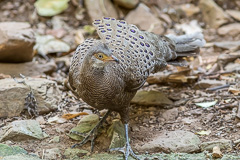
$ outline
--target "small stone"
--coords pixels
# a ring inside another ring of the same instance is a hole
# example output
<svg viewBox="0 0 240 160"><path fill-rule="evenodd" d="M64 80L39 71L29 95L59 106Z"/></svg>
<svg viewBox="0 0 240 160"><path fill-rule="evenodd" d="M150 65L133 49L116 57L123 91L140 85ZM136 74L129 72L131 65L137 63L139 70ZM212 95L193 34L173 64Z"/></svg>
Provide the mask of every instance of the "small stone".
<svg viewBox="0 0 240 160"><path fill-rule="evenodd" d="M162 113L162 117L167 121L175 121L177 119L178 115L178 109L177 108L173 108L173 109L166 110L166 111Z"/></svg>
<svg viewBox="0 0 240 160"><path fill-rule="evenodd" d="M138 126L136 125L132 125L131 127L133 132L139 132L140 130Z"/></svg>
<svg viewBox="0 0 240 160"><path fill-rule="evenodd" d="M196 134L186 131L176 130L178 131L172 131L164 133L160 136L153 138L150 142L146 142L143 146L136 146L137 149L145 152L147 151L151 153L154 152L161 152L161 151L169 153L171 152L175 152L190 153L199 151L199 149L198 145L200 144L200 140Z"/></svg>
<svg viewBox="0 0 240 160"><path fill-rule="evenodd" d="M178 112L183 112L187 110L188 109L184 106L180 106L178 110L180 111Z"/></svg>
<svg viewBox="0 0 240 160"><path fill-rule="evenodd" d="M162 21L161 21L155 16L150 11L150 10L145 4L141 3L140 3L137 8L133 10L128 13L125 19L129 24L133 24L138 25L141 30L147 30L151 29L151 32L158 34L162 34L164 33L164 29ZM142 16L139 16L140 15ZM137 17L139 18L136 18Z"/></svg>
<svg viewBox="0 0 240 160"><path fill-rule="evenodd" d="M228 24L221 27L217 30L218 34L224 36L226 35L235 37L236 36L240 34L240 23L230 23L232 24Z"/></svg>
<svg viewBox="0 0 240 160"><path fill-rule="evenodd" d="M0 62L14 62L12 63L26 62L31 61L34 55L33 48L35 41L34 31L32 30L30 25L29 23L21 22L1 22L0 25Z"/></svg>
<svg viewBox="0 0 240 160"><path fill-rule="evenodd" d="M240 128L240 122L238 123L237 123L236 127Z"/></svg>
<svg viewBox="0 0 240 160"><path fill-rule="evenodd" d="M190 17L194 15L195 14L199 13L200 12L200 8L196 6L193 4L187 3L189 4L183 4L179 6L179 9L183 12L184 12L187 17Z"/></svg>
<svg viewBox="0 0 240 160"><path fill-rule="evenodd" d="M200 0L199 5L200 8L202 12L203 16L203 17L205 21L210 27L217 28L226 23L230 21L230 19L228 15L212 0Z"/></svg>
<svg viewBox="0 0 240 160"><path fill-rule="evenodd" d="M43 125L41 124L46 124L46 122L43 117L44 116L40 116L36 118L36 121L40 122L39 123L39 124Z"/></svg>
<svg viewBox="0 0 240 160"><path fill-rule="evenodd" d="M61 152L59 148L53 148L49 149L46 149L44 153L44 158L49 160L53 160L60 159L61 155Z"/></svg>
<svg viewBox="0 0 240 160"><path fill-rule="evenodd" d="M224 119L227 123L229 121L234 117L230 114L228 114L224 116Z"/></svg>
<svg viewBox="0 0 240 160"><path fill-rule="evenodd" d="M76 148L69 148L65 150L64 155L65 156L67 157L65 158L72 159L73 159L81 157L88 154L89 152L88 151Z"/></svg>
<svg viewBox="0 0 240 160"><path fill-rule="evenodd" d="M193 123L197 121L196 119L184 118L183 117L182 121L184 124L188 124L188 125Z"/></svg>
<svg viewBox="0 0 240 160"><path fill-rule="evenodd" d="M31 139L42 139L46 137L47 136L46 133L42 132L42 130L38 122L34 120L18 120L20 121L15 121L4 127L3 128L2 132L0 135L0 141L4 141L8 140L19 141Z"/></svg>
<svg viewBox="0 0 240 160"><path fill-rule="evenodd" d="M223 139L219 139L219 140L207 142L204 142L200 145L201 151L205 151L206 150L211 151L214 146L220 146L218 147L222 150L228 150L230 149L231 151L232 147L232 143L231 140Z"/></svg>
<svg viewBox="0 0 240 160"><path fill-rule="evenodd" d="M51 143L59 143L60 141L60 136L55 136L48 142Z"/></svg>
<svg viewBox="0 0 240 160"><path fill-rule="evenodd" d="M202 115L203 111L202 109L197 109L189 111L192 113L190 114L197 115ZM201 102L202 102L202 101L201 100Z"/></svg>
<svg viewBox="0 0 240 160"><path fill-rule="evenodd" d="M207 116L204 116L203 119L205 123L209 122L213 119L214 115L214 113L211 113L207 114Z"/></svg>

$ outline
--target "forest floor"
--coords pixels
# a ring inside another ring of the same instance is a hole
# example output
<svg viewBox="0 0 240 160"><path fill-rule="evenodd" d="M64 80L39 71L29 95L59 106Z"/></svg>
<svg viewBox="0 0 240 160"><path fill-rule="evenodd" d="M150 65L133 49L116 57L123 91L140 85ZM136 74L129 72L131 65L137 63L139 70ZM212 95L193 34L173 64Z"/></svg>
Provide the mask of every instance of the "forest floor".
<svg viewBox="0 0 240 160"><path fill-rule="evenodd" d="M155 29L162 34L182 34L197 30L202 31L207 43L200 51L200 56L193 58L188 58L189 67L178 67L168 66L164 72L152 74L139 92L148 91L155 91L168 101L172 105L154 104L147 100L144 106L140 99L133 103L130 110L129 134L133 150L145 157L152 159L197 159L212 159L212 147L218 146L222 153L218 156L227 159L240 159L240 86L239 82L240 76L240 28L228 26L232 24L240 27L240 19L234 16L233 10L237 11L240 16L240 4L234 1L216 1L223 12L218 11L219 19L223 18L226 22L220 25L215 22L208 21L201 6L199 1L184 0L176 1L158 1L144 2L151 10L152 15L163 13L159 18L165 27L162 31ZM52 35L70 46L69 52L50 51L45 53L37 53L32 60L40 64L45 64L52 60L56 67L54 71L47 75L33 75L34 78L38 77L55 81L61 93L61 98L57 110L31 118L40 122L40 128L49 136L41 140L29 139L22 141L14 141L10 139L1 143L13 146L19 146L31 154L35 154L42 159L69 159L66 149L78 142L68 137L69 131L76 126L81 119L87 115L98 114L101 118L106 111L98 111L77 98L65 87L63 83L67 77L71 58L77 45L87 38L97 38L97 34L92 32L91 22L94 14L89 8L77 1L71 0L67 9L61 14L51 17L44 17L38 15L34 6L34 0L15 1L11 0L0 0L0 22L28 22L37 35ZM77 155L78 159L122 159L121 155L117 154L111 155L107 154L112 139L108 134L108 129L114 121L118 121L119 115L114 112L108 119L96 140L93 155L90 154L90 143L83 145ZM167 143L186 143L179 139L185 139L189 132L194 133L191 138L198 138L200 142L191 142L190 146L173 147L169 144L158 145L162 139L169 137ZM25 112L18 116L0 118L0 126L4 127L15 121L30 119ZM61 122L61 116L70 113L83 113L80 116ZM129 12L134 11L134 9L129 10L123 9L121 18ZM13 76L5 72L0 79L4 79ZM184 135L176 135L176 139L168 133L180 134ZM222 12L227 15L227 19L220 16ZM189 9L186 4L193 5ZM160 4L166 6L161 8ZM209 17L213 14L209 12ZM174 152L183 152L178 154ZM55 120L51 120L54 116Z"/></svg>

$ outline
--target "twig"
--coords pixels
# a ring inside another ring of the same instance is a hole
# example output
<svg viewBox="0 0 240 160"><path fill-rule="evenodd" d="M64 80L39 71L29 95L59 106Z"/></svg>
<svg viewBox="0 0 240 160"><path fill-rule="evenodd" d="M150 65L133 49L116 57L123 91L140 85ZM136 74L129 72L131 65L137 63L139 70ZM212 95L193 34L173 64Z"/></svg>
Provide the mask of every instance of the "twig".
<svg viewBox="0 0 240 160"><path fill-rule="evenodd" d="M226 85L219 86L210 88L207 88L206 91L215 91L220 89L227 88L231 85L230 84L226 84Z"/></svg>

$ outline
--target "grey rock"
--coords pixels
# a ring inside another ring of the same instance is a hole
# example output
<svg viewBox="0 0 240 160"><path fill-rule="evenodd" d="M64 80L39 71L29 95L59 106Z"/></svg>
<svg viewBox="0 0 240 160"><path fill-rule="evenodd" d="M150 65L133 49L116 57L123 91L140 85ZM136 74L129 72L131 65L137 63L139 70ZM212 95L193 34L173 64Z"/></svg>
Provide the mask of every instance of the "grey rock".
<svg viewBox="0 0 240 160"><path fill-rule="evenodd" d="M17 155L13 155L7 156L2 158L1 160L45 160L43 159L42 159L34 155L22 154L15 154Z"/></svg>
<svg viewBox="0 0 240 160"><path fill-rule="evenodd" d="M27 151L22 148L18 146L9 146L5 144L1 144L0 142L0 157L3 157L11 155L20 154L27 154Z"/></svg>
<svg viewBox="0 0 240 160"><path fill-rule="evenodd" d="M224 139L220 139L215 141L205 142L201 143L200 147L203 152L205 150L212 151L213 147L215 146L219 146L221 150L225 150L230 149L231 151L232 147L232 143L231 140Z"/></svg>
<svg viewBox="0 0 240 160"><path fill-rule="evenodd" d="M0 135L1 136L0 141L4 141L8 140L19 141L31 139L42 139L46 137L47 136L46 133L42 132L42 130L38 122L34 120L18 120L20 121L15 121L6 126L2 128Z"/></svg>
<svg viewBox="0 0 240 160"><path fill-rule="evenodd" d="M111 126L109 127L108 132L108 136L111 136L112 138L111 143L109 147L110 149L115 148L119 148L124 147L126 141L125 138L125 132L124 127L121 121L119 120L114 120Z"/></svg>
<svg viewBox="0 0 240 160"><path fill-rule="evenodd" d="M18 83L12 79L8 78L0 80L0 117L8 117L19 116L20 114L24 109L25 98L30 91L29 87L23 84ZM37 102L38 107L37 110L38 110L40 114L47 113L49 112L57 109L58 103L60 101L61 95L56 83L56 82L50 80L39 78L29 78L25 80L25 81L27 85L31 86L32 89ZM17 79L18 81L22 81L22 79Z"/></svg>
<svg viewBox="0 0 240 160"><path fill-rule="evenodd" d="M145 91L141 90L137 92L135 96L132 100L131 103L142 105L147 105L160 106L173 105L173 103L170 99L169 100L165 94L157 91Z"/></svg>
<svg viewBox="0 0 240 160"><path fill-rule="evenodd" d="M61 152L59 148L53 148L49 149L46 149L45 151L44 158L48 160L53 160L60 159L61 156Z"/></svg>
<svg viewBox="0 0 240 160"><path fill-rule="evenodd" d="M202 12L203 16L203 17L205 21L210 27L217 28L226 23L230 21L230 19L228 15L212 0L200 0L199 5L200 8Z"/></svg>
<svg viewBox="0 0 240 160"><path fill-rule="evenodd" d="M18 77L20 73L26 76L36 76L46 74L50 74L55 71L56 67L56 65L54 61L51 61L43 64L39 64L36 62L17 63L0 63L0 73L7 74L5 75L10 75L16 77Z"/></svg>
<svg viewBox="0 0 240 160"><path fill-rule="evenodd" d="M99 121L99 116L95 114L91 114L93 115L88 115L83 117L79 122L78 125L70 130L70 134L68 136L73 139L76 140L81 140L85 137L83 136L78 135L80 134L74 134L74 132L82 133L84 136L84 133L87 133L93 129Z"/></svg>
<svg viewBox="0 0 240 160"><path fill-rule="evenodd" d="M164 133L159 136L152 139L153 140L147 143L142 146L138 146L136 147L138 150L152 152L162 152L160 151L166 152L168 153L173 152L190 153L199 151L201 149L198 147L200 144L200 140L196 134L186 131L176 130L178 131L173 131Z"/></svg>
<svg viewBox="0 0 240 160"><path fill-rule="evenodd" d="M164 29L162 21L159 20L155 15L150 12L150 10L145 4L141 3L140 3L137 8L128 13L128 14L125 19L128 23L137 25L140 29L145 30L147 30L157 34L162 34L164 33ZM142 16L139 16L140 15ZM136 18L137 17L139 18Z"/></svg>
<svg viewBox="0 0 240 160"><path fill-rule="evenodd" d="M13 63L20 62L26 62L31 61L34 55L33 48L35 41L34 33L29 23L19 22L1 22L0 25L0 62L15 62Z"/></svg>

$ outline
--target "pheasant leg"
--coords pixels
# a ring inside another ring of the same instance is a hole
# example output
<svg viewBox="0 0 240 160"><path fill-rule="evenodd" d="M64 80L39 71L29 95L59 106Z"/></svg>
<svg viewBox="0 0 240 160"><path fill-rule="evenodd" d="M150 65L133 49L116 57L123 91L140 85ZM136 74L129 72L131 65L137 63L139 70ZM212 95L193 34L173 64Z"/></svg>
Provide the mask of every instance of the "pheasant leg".
<svg viewBox="0 0 240 160"><path fill-rule="evenodd" d="M105 121L107 117L108 117L111 112L109 109L106 114L103 117L98 123L89 133L80 143L75 144L70 148L75 148L75 147L84 145L86 142L91 141L91 152L93 152L95 138L96 138L98 131L98 130L102 125ZM82 136L82 133L74 132L72 133L77 134L78 134Z"/></svg>
<svg viewBox="0 0 240 160"><path fill-rule="evenodd" d="M126 160L128 160L129 155L130 155L135 158L135 159L140 160L140 159L133 151L131 147L129 142L128 131L128 124L124 124L125 129L126 143L124 147L120 148L114 148L109 150L112 151L119 151L123 153L124 153L125 159Z"/></svg>

